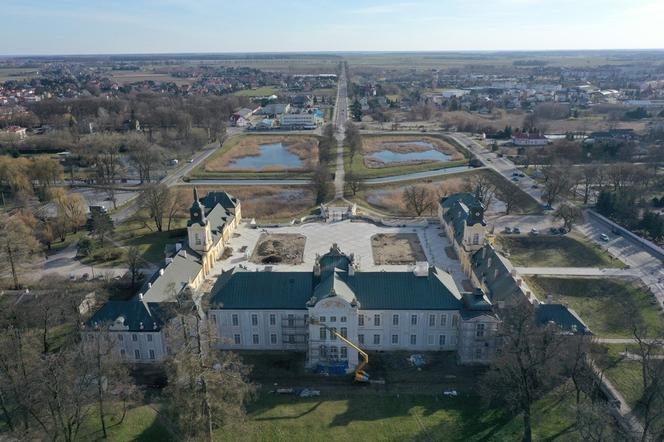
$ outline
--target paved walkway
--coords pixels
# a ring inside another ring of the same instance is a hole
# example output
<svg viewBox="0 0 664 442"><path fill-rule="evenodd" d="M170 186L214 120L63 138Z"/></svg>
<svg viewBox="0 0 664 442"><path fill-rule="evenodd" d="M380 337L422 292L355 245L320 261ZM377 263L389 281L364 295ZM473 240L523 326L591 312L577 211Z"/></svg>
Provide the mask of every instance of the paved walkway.
<svg viewBox="0 0 664 442"><path fill-rule="evenodd" d="M343 68L338 80L338 87L334 114L333 123L337 129L336 138L338 143L337 148L337 159L334 184L335 188L335 199L343 198L344 194L345 181L344 158L344 148L343 143L345 136L345 124L348 118L347 86L346 73Z"/></svg>
<svg viewBox="0 0 664 442"><path fill-rule="evenodd" d="M582 267L515 267L516 271L521 275L536 275L559 276L597 277L630 277L639 278L639 272L634 269L602 268Z"/></svg>
<svg viewBox="0 0 664 442"><path fill-rule="evenodd" d="M451 274L460 291L463 291L463 281L467 279L459 261L449 258L445 252L445 248L450 245L448 239L441 235L442 231L437 223L423 227L384 227L365 222L353 222L346 220L337 222L319 222L293 226L262 229L255 229L242 222L230 242L233 252L230 258L219 263L208 278L214 278L223 271L241 264L252 270L263 270L268 266L273 271L311 271L317 254L321 255L328 252L333 243L337 243L343 252L348 254L353 253L359 265L360 271L378 271L382 270L399 271L407 271L412 269L413 265L378 265L374 264L371 237L378 233L416 233L428 262ZM306 236L302 265L274 265L254 264L248 261L247 256L251 256L261 234L264 233L299 234ZM243 247L247 252L239 252Z"/></svg>

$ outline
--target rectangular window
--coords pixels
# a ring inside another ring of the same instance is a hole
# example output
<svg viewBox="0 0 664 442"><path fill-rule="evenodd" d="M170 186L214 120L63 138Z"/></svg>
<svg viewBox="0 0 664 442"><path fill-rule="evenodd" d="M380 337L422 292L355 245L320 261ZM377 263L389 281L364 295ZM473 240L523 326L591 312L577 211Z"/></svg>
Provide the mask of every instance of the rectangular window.
<svg viewBox="0 0 664 442"><path fill-rule="evenodd" d="M411 314L411 325L417 325L417 315L413 314L412 316Z"/></svg>
<svg viewBox="0 0 664 442"><path fill-rule="evenodd" d="M252 326L257 326L258 324L258 315L256 314L252 314L251 317Z"/></svg>
<svg viewBox="0 0 664 442"><path fill-rule="evenodd" d="M123 349L121 349L120 352L121 357L123 357L124 358L126 354L125 350Z"/></svg>
<svg viewBox="0 0 664 442"><path fill-rule="evenodd" d="M234 334L234 342L236 345L240 345L241 343L241 335L239 334Z"/></svg>
<svg viewBox="0 0 664 442"><path fill-rule="evenodd" d="M289 344L295 344L295 335L291 335L293 334L289 335L288 340L289 340Z"/></svg>
<svg viewBox="0 0 664 442"><path fill-rule="evenodd" d="M334 332L338 331L335 329L337 328L331 328L330 339L332 340L336 340L337 338Z"/></svg>
<svg viewBox="0 0 664 442"><path fill-rule="evenodd" d="M118 336L118 341L122 342L123 340L123 336L124 335L120 334Z"/></svg>
<svg viewBox="0 0 664 442"><path fill-rule="evenodd" d="M380 335L378 334L374 334L373 339L373 344L376 345L380 345Z"/></svg>
<svg viewBox="0 0 664 442"><path fill-rule="evenodd" d="M327 350L326 346L322 345L320 345L319 348L320 357L324 358L325 357L327 356Z"/></svg>
<svg viewBox="0 0 664 442"><path fill-rule="evenodd" d="M147 340L148 342L152 342L153 340L153 336L150 334L147 335Z"/></svg>
<svg viewBox="0 0 664 442"><path fill-rule="evenodd" d="M442 314L440 319L440 323L442 327L445 327L447 323L447 316L446 314Z"/></svg>
<svg viewBox="0 0 664 442"><path fill-rule="evenodd" d="M320 340L326 340L327 338L327 333L325 328L321 327L320 326L319 332Z"/></svg>
<svg viewBox="0 0 664 442"><path fill-rule="evenodd" d="M347 328L345 327L341 327L340 330L340 334L345 338L347 338Z"/></svg>
<svg viewBox="0 0 664 442"><path fill-rule="evenodd" d="M217 319L216 315L212 314L211 317L213 324L217 324Z"/></svg>
<svg viewBox="0 0 664 442"><path fill-rule="evenodd" d="M294 327L295 325L295 318L293 314L289 314L288 317L288 327Z"/></svg>
<svg viewBox="0 0 664 442"><path fill-rule="evenodd" d="M435 325L435 314L434 316L433 314L429 316L429 325L430 327L434 327Z"/></svg>
<svg viewBox="0 0 664 442"><path fill-rule="evenodd" d="M340 358L345 360L348 357L347 352L347 348L345 347L341 347L340 350Z"/></svg>
<svg viewBox="0 0 664 442"><path fill-rule="evenodd" d="M374 326L380 326L380 316L379 314L375 314L374 317Z"/></svg>
<svg viewBox="0 0 664 442"><path fill-rule="evenodd" d="M477 233L473 235L473 241L472 239L473 245L478 245L479 243L479 233L478 235Z"/></svg>
<svg viewBox="0 0 664 442"><path fill-rule="evenodd" d="M446 335L439 335L439 344L441 347L446 345Z"/></svg>
<svg viewBox="0 0 664 442"><path fill-rule="evenodd" d="M364 326L364 316L365 315L361 314L359 315L358 316L358 325L360 326Z"/></svg>
<svg viewBox="0 0 664 442"><path fill-rule="evenodd" d="M392 337L392 344L398 344L398 336L397 334L393 334Z"/></svg>
<svg viewBox="0 0 664 442"><path fill-rule="evenodd" d="M358 343L360 344L364 344L364 336L363 334L359 334L358 337Z"/></svg>
<svg viewBox="0 0 664 442"><path fill-rule="evenodd" d="M324 316L320 316L319 320L321 321L319 322L325 323L326 321L326 317Z"/></svg>
<svg viewBox="0 0 664 442"><path fill-rule="evenodd" d="M139 350L135 350L134 353L135 359L139 360L140 358L140 352Z"/></svg>
<svg viewBox="0 0 664 442"><path fill-rule="evenodd" d="M482 359L482 348L477 348L475 354L475 358L478 359Z"/></svg>
<svg viewBox="0 0 664 442"><path fill-rule="evenodd" d="M417 343L417 335L413 334L411 335L410 336L410 344L412 345L416 345Z"/></svg>
<svg viewBox="0 0 664 442"><path fill-rule="evenodd" d="M481 323L477 323L479 324L476 324L476 337L483 337L485 332L485 324Z"/></svg>
<svg viewBox="0 0 664 442"><path fill-rule="evenodd" d="M340 318L340 322L344 323L347 322L347 317L345 316L341 316Z"/></svg>
<svg viewBox="0 0 664 442"><path fill-rule="evenodd" d="M276 325L276 315L274 314L270 314L269 319L269 324L272 326Z"/></svg>
<svg viewBox="0 0 664 442"><path fill-rule="evenodd" d="M132 341L136 342L138 339L136 338L138 338L136 334L132 334Z"/></svg>
<svg viewBox="0 0 664 442"><path fill-rule="evenodd" d="M452 326L455 327L458 325L458 317L455 313L452 317Z"/></svg>
<svg viewBox="0 0 664 442"><path fill-rule="evenodd" d="M259 335L257 334L253 334L252 337L252 342L254 345L258 345L259 343Z"/></svg>
<svg viewBox="0 0 664 442"><path fill-rule="evenodd" d="M233 314L232 317L232 325L234 326L238 326L239 324L239 318L237 314Z"/></svg>
<svg viewBox="0 0 664 442"><path fill-rule="evenodd" d="M154 360L155 359L155 355L154 350L149 350L149 356L151 360Z"/></svg>
<svg viewBox="0 0 664 442"><path fill-rule="evenodd" d="M399 324L399 316L398 314L394 314L392 320L393 318L393 326L398 326Z"/></svg>
<svg viewBox="0 0 664 442"><path fill-rule="evenodd" d="M277 344L277 335L275 334L271 334L270 337L270 341L273 345Z"/></svg>
<svg viewBox="0 0 664 442"><path fill-rule="evenodd" d="M427 338L427 344L430 345L434 345L435 341L435 336L433 335L428 335Z"/></svg>
<svg viewBox="0 0 664 442"><path fill-rule="evenodd" d="M201 241L200 234L196 233L195 236L195 244L197 245L201 245Z"/></svg>
<svg viewBox="0 0 664 442"><path fill-rule="evenodd" d="M330 318L330 322L336 322L336 316L331 316Z"/></svg>

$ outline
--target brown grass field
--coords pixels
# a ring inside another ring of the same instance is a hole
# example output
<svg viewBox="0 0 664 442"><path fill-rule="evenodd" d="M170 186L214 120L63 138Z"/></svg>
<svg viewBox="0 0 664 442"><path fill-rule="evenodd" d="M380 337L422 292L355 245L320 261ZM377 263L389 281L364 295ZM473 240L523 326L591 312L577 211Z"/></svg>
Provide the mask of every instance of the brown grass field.
<svg viewBox="0 0 664 442"><path fill-rule="evenodd" d="M274 186L198 186L199 195L204 195L211 191L225 191L240 199L242 206L242 217L248 219L255 218L262 221L272 221L289 220L296 217L303 216L314 206L314 196L310 190L302 187ZM178 188L179 198L187 208L192 202L192 186L180 186Z"/></svg>
<svg viewBox="0 0 664 442"><path fill-rule="evenodd" d="M238 137L226 143L221 149L205 162L204 169L207 172L256 172L255 168L245 170L234 168L229 168L229 164L234 160L250 156L260 156L260 145L282 142L285 144L289 152L296 155L303 160L303 167L289 170L311 170L318 164L318 140L314 137L310 136L290 135L251 135ZM283 171L287 169L280 166L259 169L263 172L272 171Z"/></svg>
<svg viewBox="0 0 664 442"><path fill-rule="evenodd" d="M124 85L144 81L153 81L157 83L163 82L170 83L174 83L179 86L187 84L191 84L196 80L193 78L182 78L174 77L169 74L140 71L139 72L133 71L110 71L109 76L115 81Z"/></svg>

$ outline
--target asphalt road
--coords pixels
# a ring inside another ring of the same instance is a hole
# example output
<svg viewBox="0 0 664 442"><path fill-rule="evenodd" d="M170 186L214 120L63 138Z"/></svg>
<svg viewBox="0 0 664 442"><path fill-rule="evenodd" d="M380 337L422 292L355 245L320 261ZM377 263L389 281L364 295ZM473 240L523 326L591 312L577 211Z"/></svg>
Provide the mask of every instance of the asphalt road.
<svg viewBox="0 0 664 442"><path fill-rule="evenodd" d="M339 75L337 94L333 116L333 123L337 129L336 138L338 143L337 148L337 163L334 182L335 190L335 199L339 199L344 197L345 172L344 165L344 159L343 142L345 135L345 124L348 119L348 105L346 71L344 67Z"/></svg>
<svg viewBox="0 0 664 442"><path fill-rule="evenodd" d="M583 224L576 225L575 229L581 233L588 239L601 247L620 260L634 269L639 279L651 289L661 307L664 308L664 265L660 259L652 254L641 243L624 236L617 236L611 233L609 227L597 219L586 216ZM465 135L459 133L448 135L467 148L484 164L515 184L537 201L541 202L542 193L540 188L533 188L534 181L530 177L520 178L518 182L511 181L513 172L518 170L514 163L504 158L498 158L495 154L490 152L478 143ZM607 234L610 238L609 242L602 241L599 236L603 233Z"/></svg>

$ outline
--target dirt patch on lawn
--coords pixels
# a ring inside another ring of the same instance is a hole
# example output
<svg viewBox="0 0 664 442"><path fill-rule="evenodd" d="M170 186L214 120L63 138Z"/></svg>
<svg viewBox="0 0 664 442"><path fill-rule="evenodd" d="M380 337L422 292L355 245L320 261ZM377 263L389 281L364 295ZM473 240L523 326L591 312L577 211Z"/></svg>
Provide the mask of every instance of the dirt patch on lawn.
<svg viewBox="0 0 664 442"><path fill-rule="evenodd" d="M413 233L399 233L397 234L376 234L371 239L372 249L374 261L376 265L398 265L413 264L427 260L417 234Z"/></svg>
<svg viewBox="0 0 664 442"><path fill-rule="evenodd" d="M239 172L244 171L236 168L228 168L233 161L241 158L261 155L260 146L271 144L281 143L285 146L287 151L297 156L303 161L302 166L292 170L309 170L314 168L318 163L318 141L315 137L309 136L296 136L292 135L288 136L262 135L245 135L228 140L221 149L205 162L204 169L207 172L222 172L226 171ZM282 171L288 169L279 166L260 168L261 172L274 171ZM248 169L245 171L256 172L256 169Z"/></svg>
<svg viewBox="0 0 664 442"><path fill-rule="evenodd" d="M267 234L263 233L260 237L249 261L256 264L268 264L272 265L281 264L288 264L293 265L303 263L303 254L306 241L306 237L302 235L292 234Z"/></svg>

